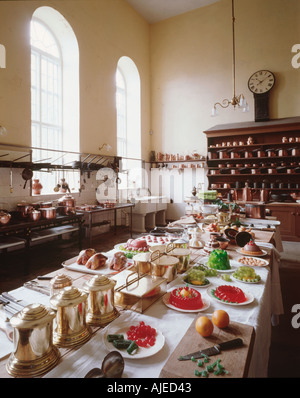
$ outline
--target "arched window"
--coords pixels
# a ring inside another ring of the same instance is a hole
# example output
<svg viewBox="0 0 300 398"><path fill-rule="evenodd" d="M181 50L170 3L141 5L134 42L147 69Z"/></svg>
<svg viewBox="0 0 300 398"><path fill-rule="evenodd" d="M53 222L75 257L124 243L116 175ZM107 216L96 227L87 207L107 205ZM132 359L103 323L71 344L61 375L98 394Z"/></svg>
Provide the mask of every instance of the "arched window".
<svg viewBox="0 0 300 398"><path fill-rule="evenodd" d="M66 152L79 152L79 54L77 40L71 27L62 15L51 7L40 7L34 12L31 22L30 32L31 46L31 126L32 145L35 148L42 148L43 150L33 150L32 156L34 161L48 159L51 164L61 165L67 163L70 158ZM35 172L33 177L41 180L43 187L43 193L54 193L53 189L60 178L72 178L72 188L75 190L79 189L72 172L68 177L68 172L61 171L52 173Z"/></svg>
<svg viewBox="0 0 300 398"><path fill-rule="evenodd" d="M142 165L141 161L136 159L141 159L141 100L140 77L137 67L131 58L124 56L119 59L116 74L116 97L117 119L117 154L122 157L121 170L121 183L119 186L123 201L124 195L134 195L134 191L141 190L143 183Z"/></svg>
<svg viewBox="0 0 300 398"><path fill-rule="evenodd" d="M116 80L116 95L117 117L117 155L123 157L127 157L127 126L126 97L126 90L125 79L120 69L117 67Z"/></svg>
<svg viewBox="0 0 300 398"><path fill-rule="evenodd" d="M141 103L140 78L138 70L131 58L124 56L119 59L116 74L116 80L117 94L116 98L117 108L117 139L120 144L118 147L118 156L125 156L124 155L129 158L141 159Z"/></svg>

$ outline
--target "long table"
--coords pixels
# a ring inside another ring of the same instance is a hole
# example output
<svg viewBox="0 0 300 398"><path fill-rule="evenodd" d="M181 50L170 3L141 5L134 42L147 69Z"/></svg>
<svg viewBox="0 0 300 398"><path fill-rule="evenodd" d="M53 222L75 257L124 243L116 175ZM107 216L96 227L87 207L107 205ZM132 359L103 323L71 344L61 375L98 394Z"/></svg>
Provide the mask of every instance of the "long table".
<svg viewBox="0 0 300 398"><path fill-rule="evenodd" d="M87 238L91 246L92 240L92 229L93 227L101 225L103 223L94 223L93 221L93 217L98 214L108 212L113 212L114 216L114 232L116 235L117 225L117 211L119 210L126 209L130 209L130 235L132 238L132 209L135 205L131 203L126 203L122 204L116 204L112 207L103 208L101 207L96 208L89 210L84 210L76 209L77 213L88 216L88 220L87 225L82 225L87 228Z"/></svg>
<svg viewBox="0 0 300 398"><path fill-rule="evenodd" d="M125 359L124 378L155 378L164 377L164 368L171 355L185 335L197 316L204 315L210 317L215 309L224 309L229 313L231 322L239 323L253 327L255 338L249 345L246 361L248 371L244 374L246 363L242 363L239 370L229 374L225 377L266 377L267 373L270 343L271 339L271 321L272 315L280 315L282 311L282 301L279 281L276 276L278 272L279 261L276 255L276 250L270 242L273 238L272 233L258 232L256 235L257 243L261 244L268 254L264 258L269 260L269 266L256 268L261 277L261 283L254 285L247 285L234 281L229 283L250 292L254 297L254 302L245 306L232 306L217 302L209 297L206 289L200 290L203 297L209 298L210 305L205 311L197 313L180 312L167 307L161 299L157 301L142 314L129 310L120 310L120 316L104 328L96 328L92 338L78 349L61 349L61 359L58 365L43 377L48 378L82 378L92 367L100 367L103 359L109 351L104 342L105 333L109 330L115 330L123 322L129 325L133 322L142 320L161 331L165 339L164 347L152 357L137 359ZM15 297L30 302L38 302L45 305L49 305L49 296L28 289L23 286L11 292ZM62 272L71 276L73 280L73 285L79 288L93 275L83 272L77 272L64 268L60 269L48 275L54 276ZM5 355L2 351L2 358L0 362L0 377L10 377L6 371L5 367L10 351ZM190 264L193 265L203 258L200 250L192 249ZM231 259L235 259L240 256L234 246L228 246L228 253ZM180 274L176 279L167 285L169 290L183 283ZM218 276L209 278L213 286L227 283ZM0 347L9 346L8 341L4 334L0 332ZM39 281L40 284L49 284L49 281ZM108 255L112 254L115 250L111 250Z"/></svg>

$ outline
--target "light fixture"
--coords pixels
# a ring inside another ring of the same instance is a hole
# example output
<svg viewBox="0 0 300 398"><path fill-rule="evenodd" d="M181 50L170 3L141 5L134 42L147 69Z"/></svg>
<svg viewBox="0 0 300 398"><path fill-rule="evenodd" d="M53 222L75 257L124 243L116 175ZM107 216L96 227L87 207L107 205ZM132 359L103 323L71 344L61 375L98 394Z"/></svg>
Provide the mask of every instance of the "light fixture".
<svg viewBox="0 0 300 398"><path fill-rule="evenodd" d="M212 109L212 116L216 116L218 114L217 111L217 105L221 106L222 108L226 108L230 105L232 105L235 109L236 107L240 108L244 112L250 111L249 110L249 106L243 94L237 95L236 96L235 79L236 81L235 72L236 67L235 62L235 21L234 4L234 0L232 0L232 24L233 46L233 97L231 100L227 99L223 99L222 103L218 102L215 103Z"/></svg>
<svg viewBox="0 0 300 398"><path fill-rule="evenodd" d="M105 146L106 151L109 152L112 148L109 144L105 143L100 147L99 146L99 151L101 151Z"/></svg>

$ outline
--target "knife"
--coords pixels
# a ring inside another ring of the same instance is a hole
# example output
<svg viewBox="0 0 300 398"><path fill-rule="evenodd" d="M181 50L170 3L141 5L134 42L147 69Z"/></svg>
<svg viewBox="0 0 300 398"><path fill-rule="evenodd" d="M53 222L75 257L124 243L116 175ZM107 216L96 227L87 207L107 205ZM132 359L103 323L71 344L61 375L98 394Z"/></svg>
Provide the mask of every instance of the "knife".
<svg viewBox="0 0 300 398"><path fill-rule="evenodd" d="M181 361L187 360L191 360L193 358L197 359L202 357L209 356L218 355L223 350L231 349L232 348L241 347L243 344L243 340L239 338L235 339L217 344L212 347L194 352L183 356L181 356L177 359Z"/></svg>
<svg viewBox="0 0 300 398"><path fill-rule="evenodd" d="M47 288L47 287L40 285L28 282L25 282L23 286L27 288L38 292L46 295L50 296L50 289Z"/></svg>
<svg viewBox="0 0 300 398"><path fill-rule="evenodd" d="M27 306L28 304L27 302L21 299L18 299L13 296L7 292L2 292L1 295L1 297L6 299L13 303L14 303L22 307L22 308Z"/></svg>

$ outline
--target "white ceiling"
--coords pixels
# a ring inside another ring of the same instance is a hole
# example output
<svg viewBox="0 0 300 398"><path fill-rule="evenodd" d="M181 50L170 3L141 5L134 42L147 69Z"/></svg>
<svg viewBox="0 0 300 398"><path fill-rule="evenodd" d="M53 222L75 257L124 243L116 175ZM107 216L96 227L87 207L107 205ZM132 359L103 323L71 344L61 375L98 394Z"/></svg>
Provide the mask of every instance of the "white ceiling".
<svg viewBox="0 0 300 398"><path fill-rule="evenodd" d="M220 0L126 0L136 11L150 23L155 23L168 18L202 7L219 1Z"/></svg>

